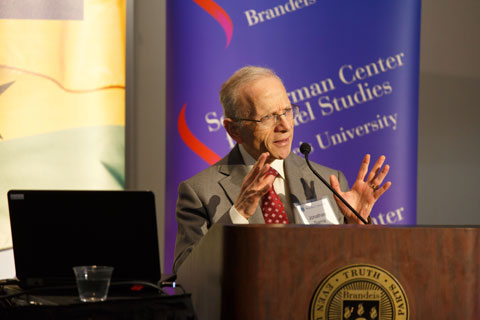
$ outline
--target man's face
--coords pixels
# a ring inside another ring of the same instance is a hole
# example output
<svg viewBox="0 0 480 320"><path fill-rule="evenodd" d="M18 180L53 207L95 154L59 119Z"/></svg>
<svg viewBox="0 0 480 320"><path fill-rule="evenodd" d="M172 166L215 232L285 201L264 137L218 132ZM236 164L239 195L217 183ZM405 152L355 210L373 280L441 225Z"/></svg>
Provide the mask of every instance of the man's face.
<svg viewBox="0 0 480 320"><path fill-rule="evenodd" d="M239 131L240 139L237 139L254 159L258 159L261 153L269 151L270 155L267 161L271 162L276 159L285 159L290 154L293 136L293 121L287 120L285 116L281 116L273 127L266 128L259 123L247 121L242 121ZM270 114L279 114L283 113L285 109L291 107L291 104L286 91L281 81L274 77L266 77L254 81L245 85L242 91L242 104L245 109L245 118L259 120L263 117Z"/></svg>

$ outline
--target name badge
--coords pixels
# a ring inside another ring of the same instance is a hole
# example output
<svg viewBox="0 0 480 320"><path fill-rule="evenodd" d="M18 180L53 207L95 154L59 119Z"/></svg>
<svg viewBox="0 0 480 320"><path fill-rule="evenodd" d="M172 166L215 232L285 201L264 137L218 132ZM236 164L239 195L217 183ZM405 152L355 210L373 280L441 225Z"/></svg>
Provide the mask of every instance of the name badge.
<svg viewBox="0 0 480 320"><path fill-rule="evenodd" d="M295 213L300 221L304 224L308 225L315 224L321 225L324 224L340 224L340 223L331 206L329 199L326 197L319 200L309 202L302 204L298 203L294 204Z"/></svg>

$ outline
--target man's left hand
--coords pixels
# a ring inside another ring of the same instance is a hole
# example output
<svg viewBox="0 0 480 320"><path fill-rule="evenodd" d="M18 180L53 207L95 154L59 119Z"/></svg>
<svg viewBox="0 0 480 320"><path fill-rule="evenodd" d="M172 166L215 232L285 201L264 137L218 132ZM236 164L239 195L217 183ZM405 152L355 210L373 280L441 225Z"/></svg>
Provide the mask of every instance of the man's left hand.
<svg viewBox="0 0 480 320"><path fill-rule="evenodd" d="M370 156L368 153L364 158L360 167L356 181L350 191L346 192L341 191L338 179L335 175L330 175L330 181L331 185L357 212L366 220L367 220L374 205L381 195L390 188L391 182L389 181L382 185L383 181L388 173L390 168L388 164L387 164L381 169L385 161L385 156L380 156L367 176L368 169L370 162ZM353 212L341 201L335 196L335 199L348 224L362 224L361 220L357 218Z"/></svg>

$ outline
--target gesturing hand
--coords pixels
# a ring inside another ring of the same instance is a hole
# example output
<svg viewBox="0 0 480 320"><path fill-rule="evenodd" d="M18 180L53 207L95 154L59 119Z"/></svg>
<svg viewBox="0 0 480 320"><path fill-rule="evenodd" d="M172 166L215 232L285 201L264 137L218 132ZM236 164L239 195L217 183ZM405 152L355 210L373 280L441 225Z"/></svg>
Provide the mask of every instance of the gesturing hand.
<svg viewBox="0 0 480 320"><path fill-rule="evenodd" d="M364 158L361 165L355 182L350 191L346 192L341 191L338 179L334 174L329 177L331 185L366 221L369 216L373 206L383 193L389 189L391 185L390 181L387 182L382 186L383 181L388 173L390 168L388 164L385 165L381 171L380 171L385 161L385 156L380 156L367 176L368 169L370 162L370 156L368 153ZM339 207L348 223L352 223L358 224L362 223L336 196L335 199Z"/></svg>
<svg viewBox="0 0 480 320"><path fill-rule="evenodd" d="M265 176L270 167L270 166L266 161L270 153L266 152L261 154L251 170L244 179L242 184L240 193L234 205L235 209L243 216L247 219L253 215L258 205L259 200L269 191L275 179L274 175Z"/></svg>

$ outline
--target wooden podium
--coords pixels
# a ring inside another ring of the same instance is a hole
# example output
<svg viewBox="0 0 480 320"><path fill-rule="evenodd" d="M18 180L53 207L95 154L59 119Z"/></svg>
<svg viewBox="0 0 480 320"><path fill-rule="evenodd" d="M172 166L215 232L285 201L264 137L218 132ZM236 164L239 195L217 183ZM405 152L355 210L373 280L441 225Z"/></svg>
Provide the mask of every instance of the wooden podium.
<svg viewBox="0 0 480 320"><path fill-rule="evenodd" d="M323 292L317 292L317 288L337 270L354 265L373 265L387 272L397 280L408 302L408 308L398 312L408 312L393 317L380 314L376 319L480 319L480 227L395 227L342 225L338 226L315 226L219 225L213 226L192 252L179 269L177 282L192 294L193 304L199 319L312 319L311 309L314 295L321 300ZM394 290L395 285L387 284L392 291L390 297L398 302L400 298ZM342 314L325 318L344 319ZM331 277L333 285L339 279Z"/></svg>

